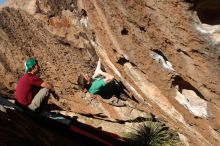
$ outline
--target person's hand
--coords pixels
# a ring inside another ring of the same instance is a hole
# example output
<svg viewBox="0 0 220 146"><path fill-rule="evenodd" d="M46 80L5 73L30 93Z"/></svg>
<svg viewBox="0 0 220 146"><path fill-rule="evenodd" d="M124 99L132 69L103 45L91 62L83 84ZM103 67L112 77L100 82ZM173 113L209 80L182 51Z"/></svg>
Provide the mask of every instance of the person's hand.
<svg viewBox="0 0 220 146"><path fill-rule="evenodd" d="M47 82L43 82L41 85L41 87L47 88L53 90L54 88L52 84Z"/></svg>
<svg viewBox="0 0 220 146"><path fill-rule="evenodd" d="M101 65L101 59L99 57L99 60L97 62L97 66L100 65Z"/></svg>

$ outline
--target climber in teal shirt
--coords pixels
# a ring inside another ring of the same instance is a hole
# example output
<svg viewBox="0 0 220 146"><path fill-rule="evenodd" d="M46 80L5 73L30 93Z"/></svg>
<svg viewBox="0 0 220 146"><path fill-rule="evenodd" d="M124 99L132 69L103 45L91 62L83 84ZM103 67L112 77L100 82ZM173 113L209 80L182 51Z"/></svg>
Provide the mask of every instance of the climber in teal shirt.
<svg viewBox="0 0 220 146"><path fill-rule="evenodd" d="M95 94L99 92L101 88L105 86L106 84L103 78L95 78L92 83L88 91L90 93Z"/></svg>
<svg viewBox="0 0 220 146"><path fill-rule="evenodd" d="M101 96L103 101L114 106L120 107L127 106L122 100L118 98L120 96L118 91L118 86L119 84L114 80L114 76L101 70L101 63L99 58L99 60L94 74L91 78L88 74L81 74L78 79L78 81L77 81L79 86L83 91L84 93L88 92L92 94L97 94Z"/></svg>
<svg viewBox="0 0 220 146"><path fill-rule="evenodd" d="M94 94L98 94L104 87L108 86L108 84L114 80L114 76L110 75L110 74L105 72L101 70L101 63L100 59L99 59L94 75L91 77L87 74L80 75L77 82L78 82L78 85L82 88L84 92L88 92Z"/></svg>

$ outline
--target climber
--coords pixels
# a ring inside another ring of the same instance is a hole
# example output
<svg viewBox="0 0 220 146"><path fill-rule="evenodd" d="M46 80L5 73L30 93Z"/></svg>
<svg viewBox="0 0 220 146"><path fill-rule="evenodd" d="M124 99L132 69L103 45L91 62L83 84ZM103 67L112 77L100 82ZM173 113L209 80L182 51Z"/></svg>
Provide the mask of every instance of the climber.
<svg viewBox="0 0 220 146"><path fill-rule="evenodd" d="M119 98L118 98L112 95L116 92L115 91L117 82L114 80L114 76L113 76L110 74L103 71L102 72L101 66L101 62L99 58L96 69L92 77L91 77L87 74L80 74L80 76L78 78L77 82L79 86L83 91L84 93L88 92L92 94L97 94L101 96L105 102L117 106L125 106L125 104L120 102Z"/></svg>
<svg viewBox="0 0 220 146"><path fill-rule="evenodd" d="M29 58L25 63L25 73L19 80L16 87L16 102L23 107L27 107L29 109L33 111L37 111L41 109L43 106L47 104L48 99L50 91L51 90L53 90L53 85L49 83L45 82L40 78L36 75L40 72L40 66L39 68L38 61L34 58Z"/></svg>

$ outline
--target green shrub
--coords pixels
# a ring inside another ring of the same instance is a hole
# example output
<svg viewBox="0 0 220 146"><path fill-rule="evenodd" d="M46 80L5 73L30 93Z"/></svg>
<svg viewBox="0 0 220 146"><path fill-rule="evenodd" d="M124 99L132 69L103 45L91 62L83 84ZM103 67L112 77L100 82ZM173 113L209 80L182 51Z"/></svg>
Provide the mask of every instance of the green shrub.
<svg viewBox="0 0 220 146"><path fill-rule="evenodd" d="M134 128L134 132L132 132L128 135L127 140L129 145L132 146L172 146L176 144L179 141L177 133L172 130L171 130L164 124L157 122L148 121L140 125L135 129Z"/></svg>

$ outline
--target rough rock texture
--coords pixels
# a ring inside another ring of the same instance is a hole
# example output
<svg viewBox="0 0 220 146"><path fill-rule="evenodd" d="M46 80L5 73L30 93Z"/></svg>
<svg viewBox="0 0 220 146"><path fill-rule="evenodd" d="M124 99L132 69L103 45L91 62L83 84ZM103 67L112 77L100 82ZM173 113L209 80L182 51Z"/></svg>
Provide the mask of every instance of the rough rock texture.
<svg viewBox="0 0 220 146"><path fill-rule="evenodd" d="M220 120L218 116L220 112L220 58L219 45L215 41L218 35L213 37L208 33L201 33L202 23L207 23L211 26L219 24L219 1L214 0L208 5L208 0L182 1L177 0L165 1L144 0L126 1L119 0L113 1L96 0L92 1L82 0L67 0L63 1L53 0L28 0L24 1L18 0L8 1L8 7L2 8L0 15L0 95L14 97L16 82L23 73L23 62L29 57L34 56L39 60L42 72L41 77L55 84L55 89L61 100L53 102L69 112L64 114L71 114L79 116L81 121L116 133L124 132L135 123L135 118L146 118L147 113L151 112L174 129L178 131L186 145L218 145L220 141ZM132 107L115 107L103 102L99 96L84 96L77 88L75 84L78 76L81 72L93 73L98 56L100 57L106 70L114 75L117 80L122 82L129 95L126 102ZM200 105L204 114L196 114ZM176 100L181 98L185 102Z"/></svg>

